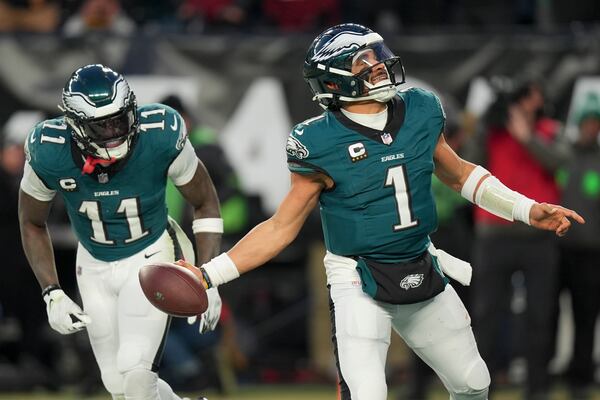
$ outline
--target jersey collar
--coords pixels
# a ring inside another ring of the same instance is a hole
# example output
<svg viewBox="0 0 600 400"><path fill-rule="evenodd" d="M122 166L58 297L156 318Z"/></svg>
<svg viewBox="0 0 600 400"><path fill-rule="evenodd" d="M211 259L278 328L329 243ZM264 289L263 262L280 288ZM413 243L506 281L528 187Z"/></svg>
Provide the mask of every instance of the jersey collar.
<svg viewBox="0 0 600 400"><path fill-rule="evenodd" d="M394 141L404 121L405 115L405 104L403 100L400 96L396 96L387 103L388 109L388 117L387 122L383 130L381 131L364 126L353 121L347 117L339 110L332 111L332 113L335 117L343 126L379 143L386 144L383 140L382 135L388 133Z"/></svg>

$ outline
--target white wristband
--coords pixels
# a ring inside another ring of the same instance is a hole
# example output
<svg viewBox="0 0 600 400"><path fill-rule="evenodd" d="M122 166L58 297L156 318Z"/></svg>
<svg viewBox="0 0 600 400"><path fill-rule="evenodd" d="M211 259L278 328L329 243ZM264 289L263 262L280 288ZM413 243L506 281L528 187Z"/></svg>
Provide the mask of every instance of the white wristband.
<svg viewBox="0 0 600 400"><path fill-rule="evenodd" d="M240 274L236 266L227 253L223 253L201 266L209 277L211 286L216 287L235 279L240 276Z"/></svg>
<svg viewBox="0 0 600 400"><path fill-rule="evenodd" d="M217 233L223 233L224 228L223 227L223 219L219 218L203 218L199 219L194 219L192 225L192 230L194 234L202 232Z"/></svg>
<svg viewBox="0 0 600 400"><path fill-rule="evenodd" d="M527 225L531 225L530 220L530 212L532 207L536 202L533 200L526 197L522 195L522 197L518 199L515 203L513 210L513 216L515 220L521 221L527 224Z"/></svg>

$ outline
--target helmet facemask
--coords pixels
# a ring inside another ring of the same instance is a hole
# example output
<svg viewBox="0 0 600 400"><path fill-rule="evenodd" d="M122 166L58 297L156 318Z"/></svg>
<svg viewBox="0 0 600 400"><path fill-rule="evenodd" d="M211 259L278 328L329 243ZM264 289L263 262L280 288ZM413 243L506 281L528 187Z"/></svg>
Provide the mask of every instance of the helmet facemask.
<svg viewBox="0 0 600 400"><path fill-rule="evenodd" d="M373 100L384 103L392 99L397 92L397 86L405 81L404 72L399 57L395 56L382 42L358 51L352 58L351 72L357 77L359 93L363 95L353 98L340 97L340 100L350 102L356 101ZM394 70L395 66L400 66L402 78L398 84L396 81L396 76Z"/></svg>
<svg viewBox="0 0 600 400"><path fill-rule="evenodd" d="M65 118L74 131L74 138L82 152L95 158L103 159L108 161L121 159L125 157L131 149L134 137L137 132L138 120L136 113L136 103L134 97L125 108L114 114L103 117L92 119L73 118L68 116Z"/></svg>

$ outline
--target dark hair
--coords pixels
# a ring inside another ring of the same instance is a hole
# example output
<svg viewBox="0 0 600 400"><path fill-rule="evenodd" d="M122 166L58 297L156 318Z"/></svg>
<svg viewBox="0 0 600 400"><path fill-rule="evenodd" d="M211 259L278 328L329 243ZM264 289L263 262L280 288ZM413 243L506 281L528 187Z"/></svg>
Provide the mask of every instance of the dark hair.
<svg viewBox="0 0 600 400"><path fill-rule="evenodd" d="M508 110L510 106L529 96L534 88L541 90L542 87L539 81L531 79L521 81L505 77L494 77L490 79L490 83L496 95L495 100L484 114L483 121L487 127L497 127L504 126L508 117Z"/></svg>
<svg viewBox="0 0 600 400"><path fill-rule="evenodd" d="M183 114L187 114L186 110L179 96L173 94L166 97L159 102L170 107L177 111L178 113Z"/></svg>

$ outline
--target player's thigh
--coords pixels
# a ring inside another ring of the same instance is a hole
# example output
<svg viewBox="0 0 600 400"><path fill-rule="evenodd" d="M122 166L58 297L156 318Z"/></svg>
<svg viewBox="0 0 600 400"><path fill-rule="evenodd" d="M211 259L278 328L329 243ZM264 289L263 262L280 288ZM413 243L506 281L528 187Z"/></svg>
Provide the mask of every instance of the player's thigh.
<svg viewBox="0 0 600 400"><path fill-rule="evenodd" d="M359 400L366 399L372 400L385 399L387 388L385 380L385 365L387 352L390 341L391 326L390 317L386 310L363 292L360 286L349 284L333 284L330 288L333 337L341 378L350 390L351 398Z"/></svg>
<svg viewBox="0 0 600 400"><path fill-rule="evenodd" d="M407 343L438 375L445 385L451 392L460 393L472 391L484 390L489 385L490 379L487 367L480 357L470 323L470 317L462 302L451 285L447 285L444 291L431 300L421 303L407 306L411 312L401 312L394 317L393 321L394 327Z"/></svg>
<svg viewBox="0 0 600 400"><path fill-rule="evenodd" d="M121 262L120 268L126 268L128 272L127 278L121 287L119 292L117 306L120 343L117 362L120 371L125 372L136 368L155 369L159 362L169 322L169 316L153 306L144 295L139 283L138 274L139 269L144 265L154 261L173 261L173 242L164 234L159 240L143 251ZM151 259L146 258L147 253L152 255Z"/></svg>
<svg viewBox="0 0 600 400"><path fill-rule="evenodd" d="M112 393L122 393L122 377L117 370L117 353L119 346L117 307L117 292L110 279L110 264L95 259L80 245L77 252L76 267L77 282L83 305L83 309L90 317L92 321L86 328L94 355L99 367L103 382L108 391Z"/></svg>

